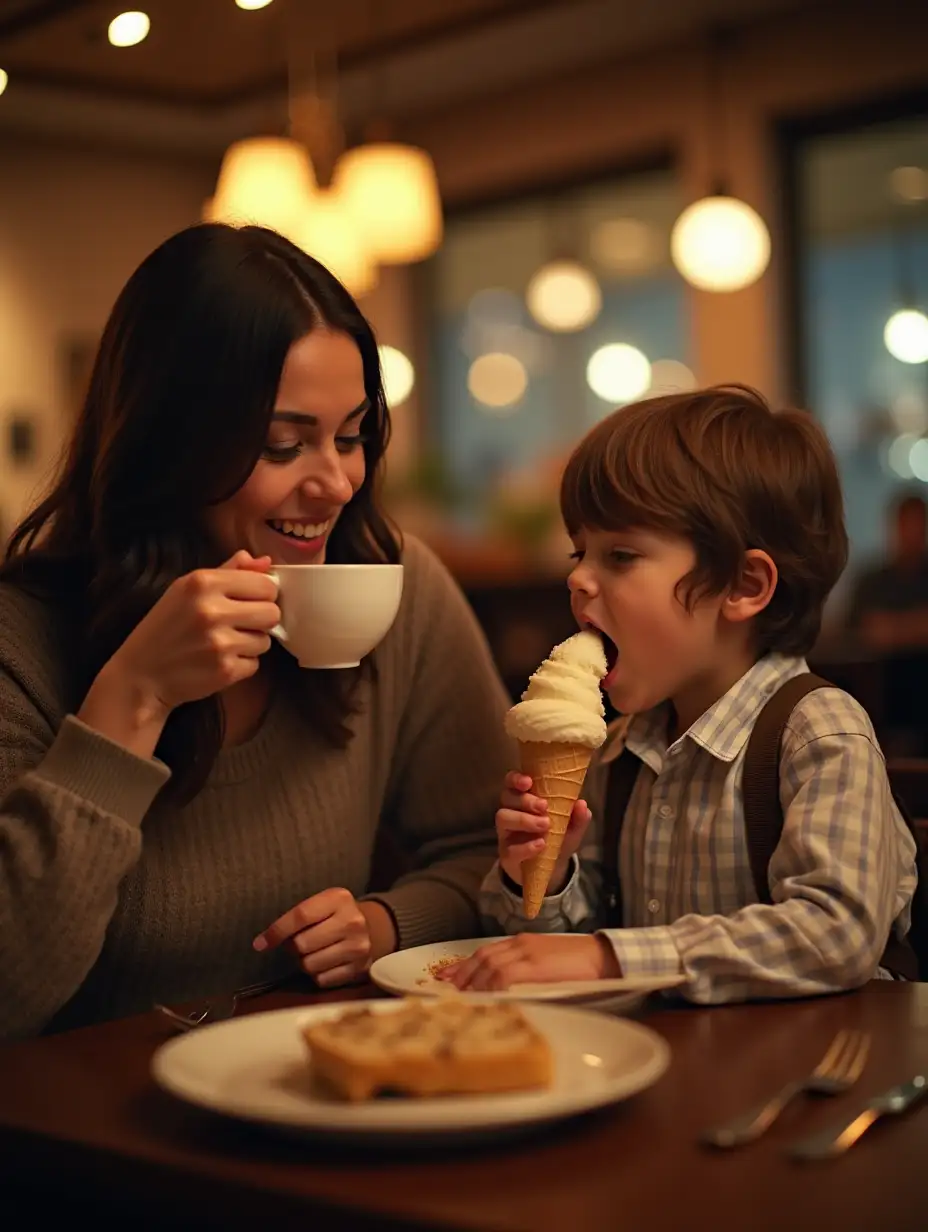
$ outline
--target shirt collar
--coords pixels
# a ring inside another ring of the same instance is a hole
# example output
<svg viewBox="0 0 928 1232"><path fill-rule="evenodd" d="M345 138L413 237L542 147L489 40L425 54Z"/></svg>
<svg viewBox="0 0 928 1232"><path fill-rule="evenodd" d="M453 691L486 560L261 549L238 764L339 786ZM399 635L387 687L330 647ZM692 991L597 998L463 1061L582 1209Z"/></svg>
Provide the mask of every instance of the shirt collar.
<svg viewBox="0 0 928 1232"><path fill-rule="evenodd" d="M715 703L691 726L681 739L691 741L720 761L732 762L745 746L758 714L768 698L787 680L808 670L805 660L799 657L769 654L757 662ZM667 738L668 702L635 716L626 716L610 724L601 759L604 763L614 760L626 746L658 774L661 770L668 749Z"/></svg>

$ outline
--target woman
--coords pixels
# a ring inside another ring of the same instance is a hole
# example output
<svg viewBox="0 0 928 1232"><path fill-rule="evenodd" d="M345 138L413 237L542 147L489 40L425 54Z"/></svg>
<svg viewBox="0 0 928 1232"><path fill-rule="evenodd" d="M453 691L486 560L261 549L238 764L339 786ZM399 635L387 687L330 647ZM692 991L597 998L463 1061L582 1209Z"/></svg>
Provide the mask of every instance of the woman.
<svg viewBox="0 0 928 1232"><path fill-rule="evenodd" d="M373 334L349 295L325 269L285 240L261 228L193 227L168 240L131 276L105 329L86 400L57 483L12 535L0 584L0 1036L14 1037L116 1016L274 975L293 957L324 987L357 980L377 957L401 947L478 933L475 897L493 858L492 814L508 758L500 727L506 700L477 624L447 572L420 543L399 544L378 508L375 492L390 428ZM355 671L306 672L268 636L279 618L273 563L398 562L405 565L404 596L394 627L365 663ZM366 898L376 833L382 822L402 848L409 871L391 888Z"/></svg>

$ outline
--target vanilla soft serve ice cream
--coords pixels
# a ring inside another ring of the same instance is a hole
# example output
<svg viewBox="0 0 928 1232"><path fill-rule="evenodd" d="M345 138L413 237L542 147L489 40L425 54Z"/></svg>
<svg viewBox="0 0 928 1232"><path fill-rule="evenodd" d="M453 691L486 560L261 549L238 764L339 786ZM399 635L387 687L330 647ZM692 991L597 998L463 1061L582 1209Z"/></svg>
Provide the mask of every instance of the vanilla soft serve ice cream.
<svg viewBox="0 0 928 1232"><path fill-rule="evenodd" d="M605 712L599 683L607 673L607 661L600 636L588 631L583 631L558 644L532 676L520 702L509 710L505 723L507 733L520 742L581 744L593 749L601 746L606 737Z"/></svg>
<svg viewBox="0 0 928 1232"><path fill-rule="evenodd" d="M550 824L544 850L521 865L523 889L523 907L527 919L537 917L562 848L565 835L594 750L604 743L607 732L600 682L607 673L607 660L599 635L584 630L556 646L531 678L521 701L510 709L505 720L506 731L520 743L521 770L532 778L532 792L547 801Z"/></svg>

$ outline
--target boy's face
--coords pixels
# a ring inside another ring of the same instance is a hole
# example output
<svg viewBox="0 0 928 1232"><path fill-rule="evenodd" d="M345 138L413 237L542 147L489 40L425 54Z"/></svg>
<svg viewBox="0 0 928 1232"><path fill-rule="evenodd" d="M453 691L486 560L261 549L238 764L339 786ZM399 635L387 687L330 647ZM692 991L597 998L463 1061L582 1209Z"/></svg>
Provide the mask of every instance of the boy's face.
<svg viewBox="0 0 928 1232"><path fill-rule="evenodd" d="M725 595L698 598L689 611L684 604L685 590L677 585L695 566L695 550L685 539L640 530L619 532L583 530L574 542L579 558L568 580L573 613L581 627L592 624L613 641L618 654L609 653L610 671L603 684L614 706L623 713L641 712L672 698L680 711L680 701L691 697L696 710L690 722L731 686L729 681L713 696L730 657L725 651L721 616Z"/></svg>

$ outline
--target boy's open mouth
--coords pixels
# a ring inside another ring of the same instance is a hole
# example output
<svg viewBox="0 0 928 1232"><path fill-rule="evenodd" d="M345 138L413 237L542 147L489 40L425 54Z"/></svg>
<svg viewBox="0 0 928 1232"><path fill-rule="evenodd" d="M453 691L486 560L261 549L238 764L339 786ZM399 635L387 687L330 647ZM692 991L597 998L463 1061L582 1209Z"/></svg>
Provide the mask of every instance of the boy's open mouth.
<svg viewBox="0 0 928 1232"><path fill-rule="evenodd" d="M611 684L619 658L619 651L617 645L606 633L590 622L587 622L587 627L592 631L598 634L602 641L607 663L607 673L600 684L602 688L607 689Z"/></svg>

